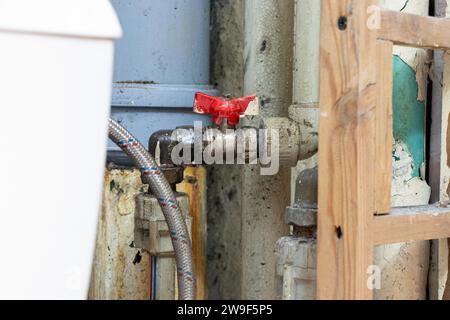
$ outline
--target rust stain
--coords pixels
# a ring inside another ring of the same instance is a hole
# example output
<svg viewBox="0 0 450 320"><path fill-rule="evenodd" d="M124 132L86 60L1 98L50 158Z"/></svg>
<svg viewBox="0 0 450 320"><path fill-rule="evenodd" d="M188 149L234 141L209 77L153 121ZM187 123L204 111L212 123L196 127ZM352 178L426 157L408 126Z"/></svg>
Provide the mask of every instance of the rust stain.
<svg viewBox="0 0 450 320"><path fill-rule="evenodd" d="M197 299L199 300L203 300L207 298L206 275L206 220L206 169L203 167L187 167L184 173L185 180L177 186L177 191L186 193L189 197L190 214L192 219L192 242L195 266Z"/></svg>
<svg viewBox="0 0 450 320"><path fill-rule="evenodd" d="M141 251L139 256L137 249L129 245L133 242L134 230L134 198L139 192L147 190L147 186L143 186L140 179L140 172L136 170L109 169L105 171L101 218L99 222L97 233L97 240L89 293L89 299L100 300L110 299L147 300L149 296L149 268L150 258L148 254Z"/></svg>

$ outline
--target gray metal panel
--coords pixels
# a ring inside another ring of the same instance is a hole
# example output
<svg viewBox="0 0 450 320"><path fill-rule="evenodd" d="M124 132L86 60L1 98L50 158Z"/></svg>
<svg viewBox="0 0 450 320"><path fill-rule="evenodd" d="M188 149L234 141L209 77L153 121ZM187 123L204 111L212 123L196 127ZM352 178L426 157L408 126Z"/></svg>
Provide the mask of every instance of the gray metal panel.
<svg viewBox="0 0 450 320"><path fill-rule="evenodd" d="M111 2L119 17L124 33L123 38L116 44L116 66L114 74L114 82L125 82L142 81L159 84L189 84L204 85L209 83L209 0L112 0Z"/></svg>
<svg viewBox="0 0 450 320"><path fill-rule="evenodd" d="M196 92L200 91L210 95L216 95L219 93L212 86L206 85L201 86L187 85L157 85L151 84L115 83L113 86L113 94L112 105L116 107L134 107L138 108L143 107L191 108L192 110L194 97Z"/></svg>
<svg viewBox="0 0 450 320"><path fill-rule="evenodd" d="M206 126L211 123L209 117L195 114L192 110L195 93L199 91L212 95L219 94L209 83L209 28L210 0L111 0L120 20L124 34L122 39L116 43L114 78L112 101L112 118L118 121L132 133L145 145L153 132L163 129L170 129L180 126L193 125L195 120L202 120ZM118 146L108 142L109 160L113 161L121 157Z"/></svg>

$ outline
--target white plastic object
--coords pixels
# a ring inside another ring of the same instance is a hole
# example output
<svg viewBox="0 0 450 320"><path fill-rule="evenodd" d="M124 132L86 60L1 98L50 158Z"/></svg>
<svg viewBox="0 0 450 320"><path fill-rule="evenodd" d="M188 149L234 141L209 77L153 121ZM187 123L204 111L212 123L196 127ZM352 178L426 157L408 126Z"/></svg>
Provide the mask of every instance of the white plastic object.
<svg viewBox="0 0 450 320"><path fill-rule="evenodd" d="M109 116L114 49L113 40L121 36L121 27L108 0L0 0L0 99L1 111L0 134L0 299L86 299L94 251L107 139L107 121Z"/></svg>

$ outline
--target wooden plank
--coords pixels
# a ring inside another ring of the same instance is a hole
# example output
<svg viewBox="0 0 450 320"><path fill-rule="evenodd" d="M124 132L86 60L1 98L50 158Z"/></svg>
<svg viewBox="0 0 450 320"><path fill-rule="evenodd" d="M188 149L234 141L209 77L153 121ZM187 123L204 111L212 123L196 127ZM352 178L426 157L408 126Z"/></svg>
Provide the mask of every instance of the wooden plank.
<svg viewBox="0 0 450 320"><path fill-rule="evenodd" d="M421 48L438 49L446 49L450 48L450 19L422 16L387 10L381 10L381 24L378 33L378 38L384 40L391 41L399 45Z"/></svg>
<svg viewBox="0 0 450 320"><path fill-rule="evenodd" d="M367 269L373 262L373 253L371 225L375 211L374 190L375 183L373 159L375 159L375 124L376 86L376 30L367 28L367 7L377 4L377 0L322 0L321 36L321 73L319 155L319 164L318 265L317 299L372 299L372 293L367 284Z"/></svg>
<svg viewBox="0 0 450 320"><path fill-rule="evenodd" d="M428 240L445 238L450 237L450 208L442 208L435 205L430 206L426 206L399 208L395 208L391 211L390 215L375 217L373 222L374 242L375 245L398 243L416 240Z"/></svg>
<svg viewBox="0 0 450 320"><path fill-rule="evenodd" d="M206 256L207 252L206 245L207 239L206 188L206 167L187 167L184 172L185 179L182 183L177 185L177 191L187 193L189 197L189 202L190 212L192 219L192 243L196 277L196 300L203 300L207 298Z"/></svg>
<svg viewBox="0 0 450 320"><path fill-rule="evenodd" d="M391 208L391 201L392 195L391 191L392 177L392 156L393 134L393 113L392 108L393 74L393 45L391 41L377 40L377 95L376 118L376 149L377 161L374 162L376 175L376 186L375 190L376 198L376 214L386 214L390 212Z"/></svg>

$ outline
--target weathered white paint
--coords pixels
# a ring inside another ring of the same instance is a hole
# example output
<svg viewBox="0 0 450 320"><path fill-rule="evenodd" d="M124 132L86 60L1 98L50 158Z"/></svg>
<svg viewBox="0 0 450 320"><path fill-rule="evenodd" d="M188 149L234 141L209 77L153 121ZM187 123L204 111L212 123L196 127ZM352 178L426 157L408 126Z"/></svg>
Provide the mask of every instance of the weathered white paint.
<svg viewBox="0 0 450 320"><path fill-rule="evenodd" d="M290 237L283 237L277 243L275 253L277 256L277 266L276 270L278 277L277 279L278 283L277 285L279 294L278 298L285 300L313 300L316 294L316 241L312 238Z"/></svg>
<svg viewBox="0 0 450 320"><path fill-rule="evenodd" d="M146 190L142 184L139 170L133 170L109 169L105 171L102 207L97 232L97 240L94 264L92 271L89 299L130 299L145 300L149 299L149 277L150 267L148 254L134 247L134 230L135 196L141 192Z"/></svg>
<svg viewBox="0 0 450 320"><path fill-rule="evenodd" d="M378 247L375 251L375 264L382 269L381 290L375 290L375 298L379 300L425 300L427 295L426 287L428 274L429 254L430 247L429 242L425 241L420 242L412 242Z"/></svg>
<svg viewBox="0 0 450 320"><path fill-rule="evenodd" d="M410 66L411 66L416 73L417 74L416 79L419 85L418 101L424 101L426 97L426 92L427 84L426 84L428 73L427 63L429 63L429 52L425 50L410 47L394 46L394 55L397 55ZM403 9L402 12L421 15L428 15L429 9L429 0L380 0L380 5L384 8L397 11Z"/></svg>
<svg viewBox="0 0 450 320"><path fill-rule="evenodd" d="M441 201L450 201L448 192L450 179L450 168L448 164L448 142L446 138L449 127L450 99L450 66L450 53L447 53L444 57L445 69L444 67L443 87L442 124L442 135L441 164L441 180L440 197Z"/></svg>
<svg viewBox="0 0 450 320"><path fill-rule="evenodd" d="M431 193L431 189L424 180L418 177L413 177L413 160L412 156L408 151L406 145L402 143L398 143L394 147L393 174L392 191L392 204L394 207L409 206L415 206L428 204Z"/></svg>

